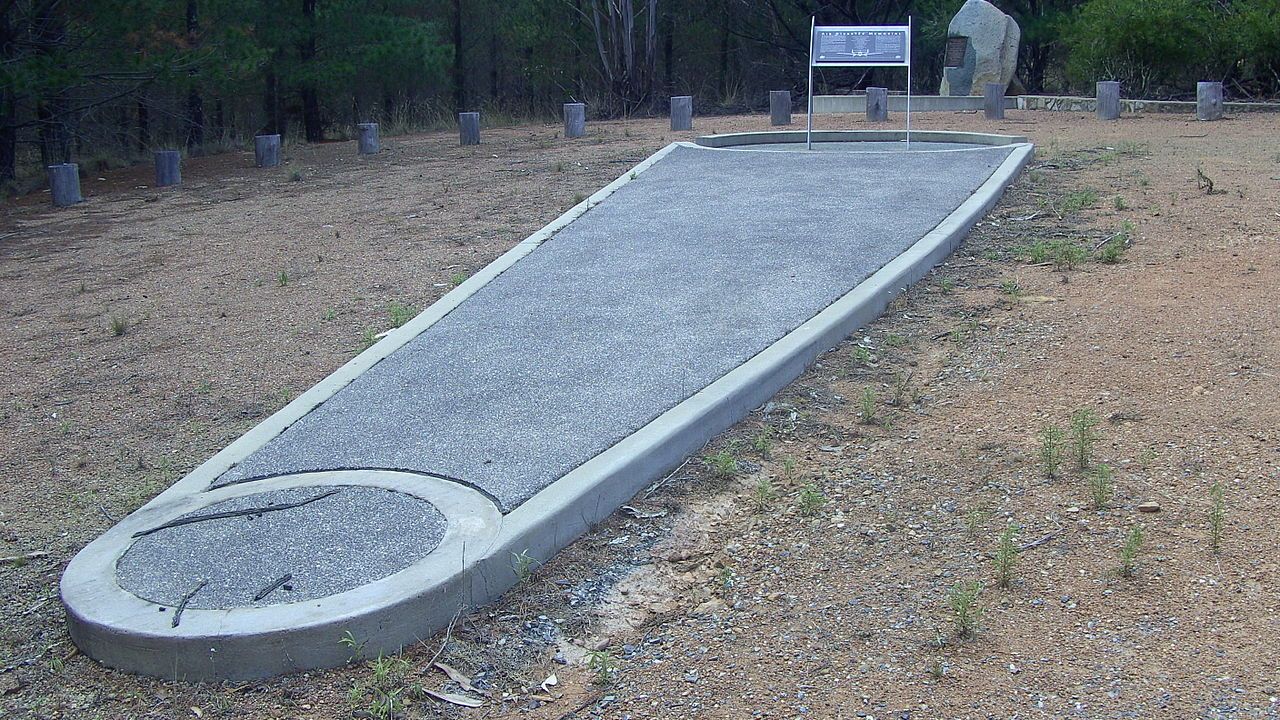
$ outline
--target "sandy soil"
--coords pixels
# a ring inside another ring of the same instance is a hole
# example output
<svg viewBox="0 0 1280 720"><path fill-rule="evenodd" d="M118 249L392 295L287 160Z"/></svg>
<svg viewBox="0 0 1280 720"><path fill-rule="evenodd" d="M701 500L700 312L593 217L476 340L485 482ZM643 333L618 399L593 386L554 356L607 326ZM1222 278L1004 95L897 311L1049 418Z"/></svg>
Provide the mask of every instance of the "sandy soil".
<svg viewBox="0 0 1280 720"><path fill-rule="evenodd" d="M1280 325L1273 288L1280 282L1280 118L1256 115L1203 125L1183 117L1146 116L1103 125L1085 115L1012 112L1000 123L971 114L920 115L917 126L1024 133L1039 145L1036 163L951 262L699 457L549 563L499 605L461 616L451 630L393 659L258 683L206 687L136 678L104 669L75 652L65 633L55 585L66 562L87 541L357 352L370 334L389 328L391 303L420 307L663 144L680 138L657 120L593 124L591 137L567 143L552 125L487 130L481 148L459 148L452 133L386 139L384 154L358 160L352 143L288 147L285 169L258 171L245 153L188 161L182 190L155 191L144 167L85 182L86 204L54 213L35 195L0 208L0 361L3 365L0 532L5 560L0 702L11 717L802 717L1280 717L1280 591L1276 556ZM1044 427L1067 428L1082 408L1099 418L1088 471L1067 456L1057 477L1047 478L1040 455ZM460 691L432 662L447 662L488 695L482 708L467 711L427 697L421 690ZM951 602L956 584L979 581L977 635L958 638ZM698 118L698 132L767 129L766 117ZM997 583L999 533L1016 528L1009 587ZM1089 486L1101 463L1113 469L1114 495L1097 510ZM1214 484L1223 488L1222 544L1214 552L1209 528ZM1121 573L1121 549L1134 526L1143 531L1130 574ZM1110 265L1094 249L1127 240L1130 246ZM820 117L819 127L860 127L858 117Z"/></svg>

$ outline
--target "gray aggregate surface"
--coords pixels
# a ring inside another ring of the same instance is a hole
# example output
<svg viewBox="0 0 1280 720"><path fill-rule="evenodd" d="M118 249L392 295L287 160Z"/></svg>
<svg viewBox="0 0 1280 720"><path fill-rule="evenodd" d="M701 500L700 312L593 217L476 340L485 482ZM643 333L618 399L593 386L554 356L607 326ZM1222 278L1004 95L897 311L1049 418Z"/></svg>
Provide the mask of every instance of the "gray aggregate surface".
<svg viewBox="0 0 1280 720"><path fill-rule="evenodd" d="M338 493L299 507L254 515L204 521L161 530L138 538L117 564L117 582L127 591L168 608L169 613L202 579L208 583L193 596L186 607L222 609L305 601L348 590L395 573L432 552L443 538L447 519L427 501L402 493L363 486L342 486ZM317 486L257 493L218 503L181 517L200 516L223 511L293 503L318 496L335 487ZM287 573L293 579L255 603L254 596Z"/></svg>
<svg viewBox="0 0 1280 720"><path fill-rule="evenodd" d="M504 513L742 363L826 307L931 230L982 184L1009 154L1009 147L967 152L856 154L844 153L738 152L680 147L514 265L425 332L369 370L218 479L218 485L302 471L368 468L408 470L458 479L491 495Z"/></svg>

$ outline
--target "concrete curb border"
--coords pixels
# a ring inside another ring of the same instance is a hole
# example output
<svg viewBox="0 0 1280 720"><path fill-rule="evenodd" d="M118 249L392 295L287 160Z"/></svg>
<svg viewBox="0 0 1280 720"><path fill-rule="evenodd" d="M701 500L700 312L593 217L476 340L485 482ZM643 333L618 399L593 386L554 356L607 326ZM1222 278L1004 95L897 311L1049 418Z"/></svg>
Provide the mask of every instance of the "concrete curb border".
<svg viewBox="0 0 1280 720"><path fill-rule="evenodd" d="M337 471L291 475L207 489L220 474L416 336L558 231L679 146L714 152L714 148L673 142L500 257L418 316L277 412L83 549L69 564L60 585L72 638L85 653L112 667L174 680L250 679L349 662L353 651L339 642L349 631L367 655L394 651L445 626L460 607L490 603L518 581L513 555L546 560L801 374L816 357L880 315L890 301L952 252L972 226L991 208L1032 157L1033 146L1021 142L977 191L923 238L821 312L721 378L566 475L504 516L476 490L430 476L375 470ZM319 600L258 608L187 610L179 628L158 628L156 606L127 593L114 582L115 563L131 545L131 533L230 497L286 487L370 483L417 495L435 504L450 521L440 548L459 548L459 556L435 552L390 577ZM1001 145L1016 144L1019 138L986 135L987 143L976 143L975 134L957 133L935 141ZM801 132L755 133L744 144L787 141ZM859 140L883 133L861 133Z"/></svg>
<svg viewBox="0 0 1280 720"><path fill-rule="evenodd" d="M702 147L717 148L741 147L762 144L791 143L805 143L806 135L805 131L779 131L775 132L748 132L696 137L694 142ZM966 132L917 130L911 133L912 142L951 143L1002 147L1029 142L1026 137ZM846 131L816 130L811 133L814 143L831 142L906 142L905 130L860 130Z"/></svg>

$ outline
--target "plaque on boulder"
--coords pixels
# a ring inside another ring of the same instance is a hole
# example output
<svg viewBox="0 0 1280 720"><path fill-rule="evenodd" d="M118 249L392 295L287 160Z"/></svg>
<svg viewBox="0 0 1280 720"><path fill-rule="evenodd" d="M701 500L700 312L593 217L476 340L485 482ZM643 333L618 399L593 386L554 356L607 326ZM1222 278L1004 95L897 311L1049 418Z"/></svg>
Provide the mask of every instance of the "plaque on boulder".
<svg viewBox="0 0 1280 720"><path fill-rule="evenodd" d="M969 45L969 39L966 37L949 37L947 41L944 62L944 67L950 68L963 66L965 57L967 53Z"/></svg>
<svg viewBox="0 0 1280 720"><path fill-rule="evenodd" d="M1020 28L1014 20L986 0L967 0L949 24L944 69L939 94L957 96L982 95L986 84L998 83L1007 88L1014 79L1020 40Z"/></svg>

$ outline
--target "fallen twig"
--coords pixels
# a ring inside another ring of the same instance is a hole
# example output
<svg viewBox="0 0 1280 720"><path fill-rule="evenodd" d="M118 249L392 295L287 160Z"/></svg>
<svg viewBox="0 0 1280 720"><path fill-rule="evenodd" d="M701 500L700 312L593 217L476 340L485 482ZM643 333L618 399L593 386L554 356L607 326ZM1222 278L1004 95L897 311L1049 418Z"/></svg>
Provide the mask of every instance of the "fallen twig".
<svg viewBox="0 0 1280 720"><path fill-rule="evenodd" d="M269 585L261 589L253 598L255 602L260 601L282 586L290 581L293 577L291 573L287 573Z"/></svg>
<svg viewBox="0 0 1280 720"><path fill-rule="evenodd" d="M662 486L669 481L689 463L693 456L690 456L668 475L651 485L646 491L644 495L646 499L658 490Z"/></svg>
<svg viewBox="0 0 1280 720"><path fill-rule="evenodd" d="M183 613L191 599L204 587L207 585L207 580L202 580L183 597L176 608L171 623L171 627L176 628L179 624Z"/></svg>
<svg viewBox="0 0 1280 720"><path fill-rule="evenodd" d="M161 530L205 521L250 515L257 515L300 507L330 496L339 493L340 489L333 489L302 501L284 504L213 513L209 514L176 519L151 529L137 532L132 536L136 538L152 534Z"/></svg>
<svg viewBox="0 0 1280 720"><path fill-rule="evenodd" d="M1054 532L1045 535L1035 540L1020 546L1017 552L1022 552L1036 548L1046 544L1056 537L1058 533Z"/></svg>
<svg viewBox="0 0 1280 720"><path fill-rule="evenodd" d="M20 555L1 557L0 562L6 564L8 563L23 562L48 556L50 553L47 551L35 551Z"/></svg>

